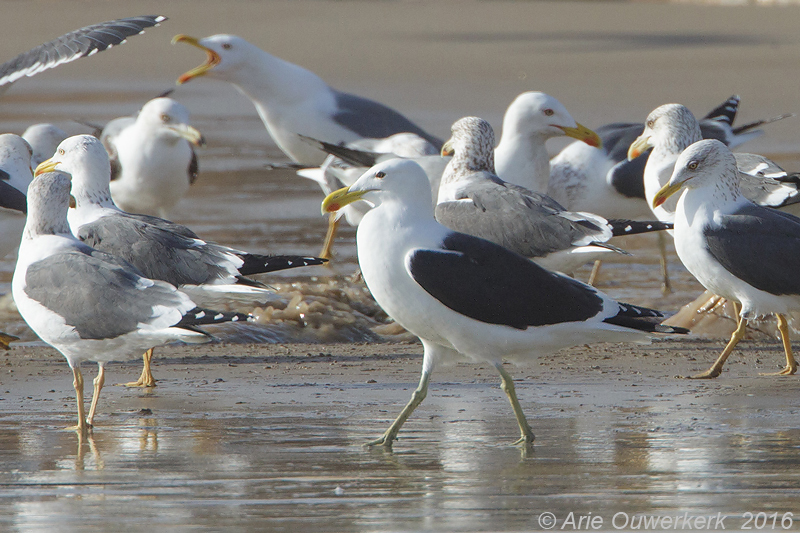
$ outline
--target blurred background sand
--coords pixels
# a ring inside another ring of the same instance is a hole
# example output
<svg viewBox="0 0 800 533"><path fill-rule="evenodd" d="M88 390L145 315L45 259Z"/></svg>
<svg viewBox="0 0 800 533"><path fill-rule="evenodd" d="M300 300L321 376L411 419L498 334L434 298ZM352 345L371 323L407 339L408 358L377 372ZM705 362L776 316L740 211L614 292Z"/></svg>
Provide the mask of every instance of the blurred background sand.
<svg viewBox="0 0 800 533"><path fill-rule="evenodd" d="M125 105L131 91L152 95L173 87L176 76L204 60L201 52L185 45L171 46L168 41L178 32L200 37L216 33L236 33L271 53L312 70L334 87L377 99L405 113L439 136L447 136L451 122L470 114L487 118L499 132L503 110L518 93L529 90L546 91L561 100L577 120L591 127L614 121L642 121L650 110L666 102L681 102L701 116L735 92L742 96L740 122L799 110L797 73L800 66L800 6L736 6L588 1L513 2L501 1L278 1L274 2L187 0L165 2L37 1L3 1L3 35L0 58L9 58L46 40L89 23L138 14L163 14L170 20L116 50L18 82L0 102L0 111L7 120L36 111L25 107L25 94L68 89L92 92L108 115L119 116L119 106L112 111L109 100ZM270 142L247 100L225 83L197 79L174 92L199 119L233 113L253 117L252 135L265 143ZM747 149L776 155L797 152L800 123L790 120L769 127L768 135ZM43 121L71 98L54 95L40 116ZM128 105L132 112L142 103L138 100Z"/></svg>

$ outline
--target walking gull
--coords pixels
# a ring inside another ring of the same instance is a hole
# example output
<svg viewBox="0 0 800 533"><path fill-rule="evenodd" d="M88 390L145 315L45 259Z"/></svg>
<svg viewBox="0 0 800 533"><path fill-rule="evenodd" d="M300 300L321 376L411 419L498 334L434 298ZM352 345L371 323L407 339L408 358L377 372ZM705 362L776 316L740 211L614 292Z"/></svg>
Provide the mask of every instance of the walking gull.
<svg viewBox="0 0 800 533"><path fill-rule="evenodd" d="M60 173L45 173L34 179L28 189L28 214L12 283L14 300L23 319L39 337L62 353L73 371L78 413L77 429L82 432L93 425L100 392L104 383L105 363L114 360L123 360L137 355L154 346L173 341L204 342L210 337L198 329L198 325L248 319L240 313L220 313L199 308L184 294L168 283L145 278L129 263L87 246L72 235L67 220L70 191L70 177ZM83 402L83 378L80 367L82 361L95 361L99 367L90 408L86 417Z"/></svg>
<svg viewBox="0 0 800 533"><path fill-rule="evenodd" d="M364 138L378 139L405 132L419 135L439 148L443 142L430 135L395 110L377 102L333 89L314 73L272 55L239 37L231 35L215 35L201 39L183 35L173 37L173 43L184 42L207 52L207 61L177 78L180 85L200 76L205 76L229 82L252 101L268 131L281 150L295 162L307 166L320 166L326 157L324 152L304 141L299 135L303 135L334 144L347 143Z"/></svg>
<svg viewBox="0 0 800 533"><path fill-rule="evenodd" d="M703 138L703 133L699 123L689 109L679 104L665 104L652 111L648 116L642 134L631 143L628 150L628 160L638 160L643 153L650 151L644 171L644 183L645 197L655 216L663 222L673 222L677 198L671 199L654 208L653 199L655 195L669 180L672 174L676 160L684 149ZM739 177L742 182L742 192L755 203L776 207L797 203L800 199L797 183L783 182L749 173L740 173ZM667 274L665 243L660 237L663 279L665 290L669 289L669 278ZM743 162L750 168L752 157L743 158Z"/></svg>
<svg viewBox="0 0 800 533"><path fill-rule="evenodd" d="M37 167L36 174L56 170L70 173L72 177L72 195L76 207L69 210L69 224L74 234L86 244L129 262L149 278L165 281L180 288L200 304L207 305L224 300L236 299L268 301L275 298L275 294L263 285L245 276L304 266L323 264L324 260L312 257L289 255L267 256L249 253L202 240L188 228L156 217L126 213L118 209L110 196L109 187L110 169L108 155L99 140L89 135L79 135L68 138L60 144L54 157ZM150 386L154 384L149 368L152 351L144 355L145 365L142 379L130 385Z"/></svg>
<svg viewBox="0 0 800 533"><path fill-rule="evenodd" d="M692 377L699 378L713 378L719 376L726 360L738 342L743 338L748 319L771 314L776 315L786 357L786 367L778 374L793 375L797 369L791 346L786 318L787 313L800 310L800 280L796 274L797 251L800 246L800 219L789 214L757 205L745 197L740 190L736 159L724 144L716 140L703 140L691 145L679 156L670 180L654 197L653 203L656 207L684 188L676 206L674 235L677 254L688 270L711 292L741 304L738 326L719 358L707 371Z"/></svg>
<svg viewBox="0 0 800 533"><path fill-rule="evenodd" d="M423 367L420 382L410 401L383 436L370 444L390 447L402 425L426 396L431 374L438 364L463 360L491 363L501 375L503 389L511 402L521 435L518 444L530 444L534 436L517 398L511 376L502 366L503 359L525 360L566 347L596 341L624 341L647 342L652 332L682 332L687 330L659 325L649 321L661 315L656 311L619 303L589 286L562 275L545 270L527 259L488 241L450 230L434 220L428 179L420 166L411 160L393 159L371 168L351 186L332 193L322 203L322 212L333 212L361 198L375 206L365 214L357 230L357 246L359 263L365 282L378 303L390 317L421 339L424 349Z"/></svg>

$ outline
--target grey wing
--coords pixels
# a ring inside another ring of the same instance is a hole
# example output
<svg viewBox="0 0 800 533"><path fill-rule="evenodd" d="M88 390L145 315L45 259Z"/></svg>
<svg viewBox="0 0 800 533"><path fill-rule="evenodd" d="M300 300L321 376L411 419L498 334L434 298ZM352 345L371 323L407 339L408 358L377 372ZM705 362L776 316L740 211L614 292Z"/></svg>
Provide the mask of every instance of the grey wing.
<svg viewBox="0 0 800 533"><path fill-rule="evenodd" d="M800 276L797 276L797 266L800 262L800 218L775 210L752 205L748 205L734 214L721 217L719 226L705 229L704 233L708 251L724 268L740 279L757 288L775 295L792 294L800 294Z"/></svg>
<svg viewBox="0 0 800 533"><path fill-rule="evenodd" d="M758 154L745 153L735 152L734 156L736 160L737 167L740 171L751 175L755 177L779 179L787 177L787 172L773 161L765 157Z"/></svg>
<svg viewBox="0 0 800 533"><path fill-rule="evenodd" d="M231 277L230 266L231 259L226 257L216 249L197 240L171 231L166 227L159 227L145 222L137 217L119 216L106 216L94 222L80 226L77 237L88 245L128 261L142 272L146 278L162 280L177 286L187 284L194 285L213 282Z"/></svg>
<svg viewBox="0 0 800 533"><path fill-rule="evenodd" d="M758 154L740 153L735 154L740 180L740 188L744 196L756 204L769 207L781 207L800 202L800 193L796 176L791 175L773 161Z"/></svg>
<svg viewBox="0 0 800 533"><path fill-rule="evenodd" d="M27 268L25 293L31 298L64 318L66 324L72 326L82 339L104 339L113 338L136 330L139 324L150 322L156 315L154 308L176 308L182 304L180 294L164 285L142 283L142 278L133 271L125 268L118 262L110 262L105 254L98 254L83 250L54 255L32 264ZM181 316L177 315L176 324Z"/></svg>
<svg viewBox="0 0 800 533"><path fill-rule="evenodd" d="M159 228L159 229L180 235L189 239L200 239L200 237L188 227L165 219L149 215L129 213L122 212L117 215L127 219Z"/></svg>
<svg viewBox="0 0 800 533"><path fill-rule="evenodd" d="M526 257L535 258L572 247L574 242L585 238L587 234L599 233L603 231L592 223L577 222L560 216L562 211L537 202L531 197L520 194L515 190L486 185L472 188L459 200L441 203L436 206L435 214L438 221L451 229L488 240Z"/></svg>
<svg viewBox="0 0 800 533"><path fill-rule="evenodd" d="M407 132L416 134L433 144L437 149L442 146L443 141L429 134L398 112L380 103L351 94L335 91L337 111L333 118L335 122L363 137L374 138L384 138L399 133Z"/></svg>
<svg viewBox="0 0 800 533"><path fill-rule="evenodd" d="M40 72L95 53L125 42L127 37L142 33L146 28L159 25L167 17L159 16L140 16L109 21L89 26L73 31L44 44L38 46L1 65L0 66L0 86L6 86L24 76L32 76Z"/></svg>

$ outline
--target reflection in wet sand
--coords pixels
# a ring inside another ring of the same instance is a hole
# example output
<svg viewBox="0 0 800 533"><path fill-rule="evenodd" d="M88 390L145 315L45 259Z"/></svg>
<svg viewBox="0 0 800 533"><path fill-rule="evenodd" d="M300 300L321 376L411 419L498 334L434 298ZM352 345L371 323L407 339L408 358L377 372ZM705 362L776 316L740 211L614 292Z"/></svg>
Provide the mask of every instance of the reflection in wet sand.
<svg viewBox="0 0 800 533"><path fill-rule="evenodd" d="M140 518L166 525L201 523L209 526L275 524L287 529L376 530L388 520L401 529L531 529L538 513L547 510L562 518L571 510L610 516L621 510L627 513L732 513L777 482L789 490L773 492L767 508L785 512L797 497L792 473L800 463L799 431L773 428L777 416L797 420L791 407L777 407L768 415L738 407L707 409L718 397L688 393L641 400L634 394L606 405L591 398L603 398L601 381L571 394L561 385L527 384L525 390L540 397L532 408L538 441L526 459L510 443L515 433L512 421L503 416L505 399L495 384L438 384L417 418L410 422L393 453L362 447L390 418L389 402L408 393L405 387L390 388L386 404L361 404L361 385L341 387L310 403L279 401L245 412L209 417L199 408L196 412L166 411L112 416L82 442L74 433L56 430L58 423L45 415L9 416L1 423L0 524L20 528L53 526L57 516L71 516L63 505L78 500L87 525L102 528ZM658 401L672 402L672 410L655 406ZM569 393L576 403L555 400ZM216 394L231 394L220 384Z"/></svg>

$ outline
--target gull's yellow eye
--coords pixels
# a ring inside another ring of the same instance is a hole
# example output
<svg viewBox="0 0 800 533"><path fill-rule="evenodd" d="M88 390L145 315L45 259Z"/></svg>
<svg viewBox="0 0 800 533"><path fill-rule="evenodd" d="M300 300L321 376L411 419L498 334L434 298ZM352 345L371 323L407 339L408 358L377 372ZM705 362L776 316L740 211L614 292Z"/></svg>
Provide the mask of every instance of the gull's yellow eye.
<svg viewBox="0 0 800 533"><path fill-rule="evenodd" d="M375 175L375 178L380 179L384 178L386 175L386 173L382 171L378 171Z"/></svg>
<svg viewBox="0 0 800 533"><path fill-rule="evenodd" d="M651 119L646 122L646 126L649 128L652 128L654 124L654 120Z"/></svg>
<svg viewBox="0 0 800 533"><path fill-rule="evenodd" d="M698 167L698 163L693 161L687 165L687 168L691 170L696 170Z"/></svg>
<svg viewBox="0 0 800 533"><path fill-rule="evenodd" d="M544 108L543 112L546 116L550 116L554 115L554 110L549 108L545 109Z"/></svg>
<svg viewBox="0 0 800 533"><path fill-rule="evenodd" d="M65 150L63 149L59 149L58 152L59 155L63 155L65 154Z"/></svg>

